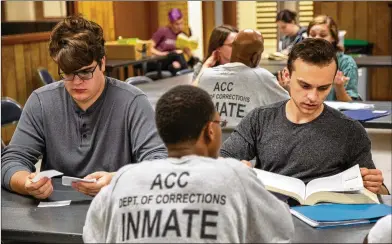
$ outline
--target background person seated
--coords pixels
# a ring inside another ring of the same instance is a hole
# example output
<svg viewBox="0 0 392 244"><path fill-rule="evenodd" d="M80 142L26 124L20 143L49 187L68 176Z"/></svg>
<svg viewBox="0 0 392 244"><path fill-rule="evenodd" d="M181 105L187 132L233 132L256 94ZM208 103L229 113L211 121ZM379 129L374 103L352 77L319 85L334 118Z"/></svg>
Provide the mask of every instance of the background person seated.
<svg viewBox="0 0 392 244"><path fill-rule="evenodd" d="M286 55L288 54L292 46L297 43L301 41L305 38L304 34L306 34L306 28L299 26L296 19L297 15L296 13L286 9L281 11L277 14L276 21L279 30L283 35L284 36L280 39L281 43L281 48L279 51Z"/></svg>
<svg viewBox="0 0 392 244"><path fill-rule="evenodd" d="M199 73L201 73L203 69L208 68L214 67L225 64L230 62L231 55L232 51L232 44L238 32L237 28L227 25L223 25L214 28L209 39L208 48L208 53L203 62L199 62L194 66L193 82L198 77Z"/></svg>
<svg viewBox="0 0 392 244"><path fill-rule="evenodd" d="M156 122L159 134L167 147L169 159L147 161L137 165L123 168L118 172L110 185L102 190L94 199L88 211L83 232L83 242L110 243L128 242L151 243L269 243L275 242L286 243L292 241L294 233L293 221L287 205L267 191L252 169L237 160L218 158L218 154L221 143L221 119L214 106L208 93L199 88L189 85L175 87L163 95L159 100L156 107Z"/></svg>
<svg viewBox="0 0 392 244"><path fill-rule="evenodd" d="M238 32L233 44L231 58L229 63L205 70L199 77L199 81L194 83L207 91L210 95L220 115L223 119L227 120L229 126L234 127L245 117L247 113L257 107L266 105L289 99L289 95L278 83L277 78L264 68L259 67L261 56L264 49L263 38L260 32L249 29Z"/></svg>
<svg viewBox="0 0 392 244"><path fill-rule="evenodd" d="M167 56L167 59L162 62L162 70L168 70L172 73L173 77L177 71L188 68L188 64L183 54L184 52L190 57L192 57L192 53L190 49L186 48L183 50L176 49L176 39L179 34L184 32L184 21L183 16L180 9L174 8L169 11L168 16L170 24L167 26L159 28L153 35L152 38L153 43L152 46L152 54L160 56ZM147 71L156 70L156 63L148 63Z"/></svg>

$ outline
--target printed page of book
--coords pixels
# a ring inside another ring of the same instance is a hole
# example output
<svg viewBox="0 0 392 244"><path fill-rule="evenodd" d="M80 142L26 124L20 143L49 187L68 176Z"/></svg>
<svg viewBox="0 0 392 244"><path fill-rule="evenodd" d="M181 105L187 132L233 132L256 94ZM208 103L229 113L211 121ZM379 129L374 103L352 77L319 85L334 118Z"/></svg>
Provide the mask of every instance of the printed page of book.
<svg viewBox="0 0 392 244"><path fill-rule="evenodd" d="M266 187L266 189L271 191L278 192L285 195L288 195L288 193L293 193L297 196L290 195L300 202L302 202L305 198L305 186L304 182L296 178L286 176L277 174L254 168L255 172L257 173L257 177L261 180Z"/></svg>
<svg viewBox="0 0 392 244"><path fill-rule="evenodd" d="M362 177L360 171L358 164L338 174L332 176L315 179L309 182L306 187L306 197L307 197L316 192L324 191L343 192L352 192L361 190L364 188L363 183Z"/></svg>

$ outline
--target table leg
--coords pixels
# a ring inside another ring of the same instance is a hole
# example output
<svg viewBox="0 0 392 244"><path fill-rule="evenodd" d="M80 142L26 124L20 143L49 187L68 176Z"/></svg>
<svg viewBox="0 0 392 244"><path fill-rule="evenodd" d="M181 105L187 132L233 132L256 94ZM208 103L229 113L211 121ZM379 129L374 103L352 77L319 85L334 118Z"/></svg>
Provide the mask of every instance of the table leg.
<svg viewBox="0 0 392 244"><path fill-rule="evenodd" d="M128 70L128 66L124 66L124 80L125 80L129 77Z"/></svg>
<svg viewBox="0 0 392 244"><path fill-rule="evenodd" d="M162 62L158 61L156 62L158 62L157 65L158 79L162 79Z"/></svg>

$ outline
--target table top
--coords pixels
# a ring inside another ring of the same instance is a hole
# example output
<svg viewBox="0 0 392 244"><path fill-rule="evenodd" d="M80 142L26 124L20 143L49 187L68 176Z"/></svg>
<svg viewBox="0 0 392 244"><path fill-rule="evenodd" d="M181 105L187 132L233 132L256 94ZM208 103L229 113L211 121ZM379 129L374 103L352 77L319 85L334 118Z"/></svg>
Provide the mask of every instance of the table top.
<svg viewBox="0 0 392 244"><path fill-rule="evenodd" d="M165 56L150 56L152 57L147 57L143 59L107 59L106 62L105 67L111 69L124 66L133 65L142 63L150 61L157 61L162 60L166 58Z"/></svg>
<svg viewBox="0 0 392 244"><path fill-rule="evenodd" d="M70 243L82 242L82 235L86 214L92 199L91 197L85 196L75 191L70 187L62 186L60 177L53 179L54 187L54 194L48 199L52 201L67 200L72 200L71 205L62 207L44 208L38 208L39 201L30 197L20 195L8 192L2 188L1 210L2 212L2 240L11 240L52 243L63 241ZM297 218L293 217L293 221L295 226L295 235L294 242L341 242L362 242L364 238L369 231L373 224L354 226L340 227L328 229L315 229L309 226ZM387 204L391 205L391 196L384 196L383 199Z"/></svg>
<svg viewBox="0 0 392 244"><path fill-rule="evenodd" d="M172 88L179 85L188 85L192 83L193 72L182 75L168 78L155 81L152 83L145 83L136 85L136 88L137 87L143 91L147 96L154 109L159 98L166 92Z"/></svg>
<svg viewBox="0 0 392 244"><path fill-rule="evenodd" d="M373 120L367 121L362 123L365 128L387 129L392 129L392 103L388 101L365 101L364 103L370 104L374 104L375 106L375 110L389 110L390 114L386 116L378 118Z"/></svg>
<svg viewBox="0 0 392 244"><path fill-rule="evenodd" d="M392 57L390 56L368 56L364 56L354 57L355 62L356 62L358 67L392 67ZM271 72L273 73L287 66L287 60L274 60L262 59L260 62L260 67L265 68Z"/></svg>

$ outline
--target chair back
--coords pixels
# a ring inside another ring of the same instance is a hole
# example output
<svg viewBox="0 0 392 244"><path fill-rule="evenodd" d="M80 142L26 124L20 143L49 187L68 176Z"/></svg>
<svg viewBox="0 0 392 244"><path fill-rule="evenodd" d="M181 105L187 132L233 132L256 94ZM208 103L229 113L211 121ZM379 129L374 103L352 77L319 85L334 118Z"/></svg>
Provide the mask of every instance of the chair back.
<svg viewBox="0 0 392 244"><path fill-rule="evenodd" d="M40 79L44 85L50 84L51 83L55 81L46 68L38 68L37 71L40 78Z"/></svg>
<svg viewBox="0 0 392 244"><path fill-rule="evenodd" d="M125 80L126 83L133 85L141 84L146 83L151 83L154 81L150 78L145 76L136 76L134 77L130 77Z"/></svg>
<svg viewBox="0 0 392 244"><path fill-rule="evenodd" d="M18 121L20 117L22 112L22 108L21 105L11 98L5 97L1 99L1 126L2 126L13 123Z"/></svg>

